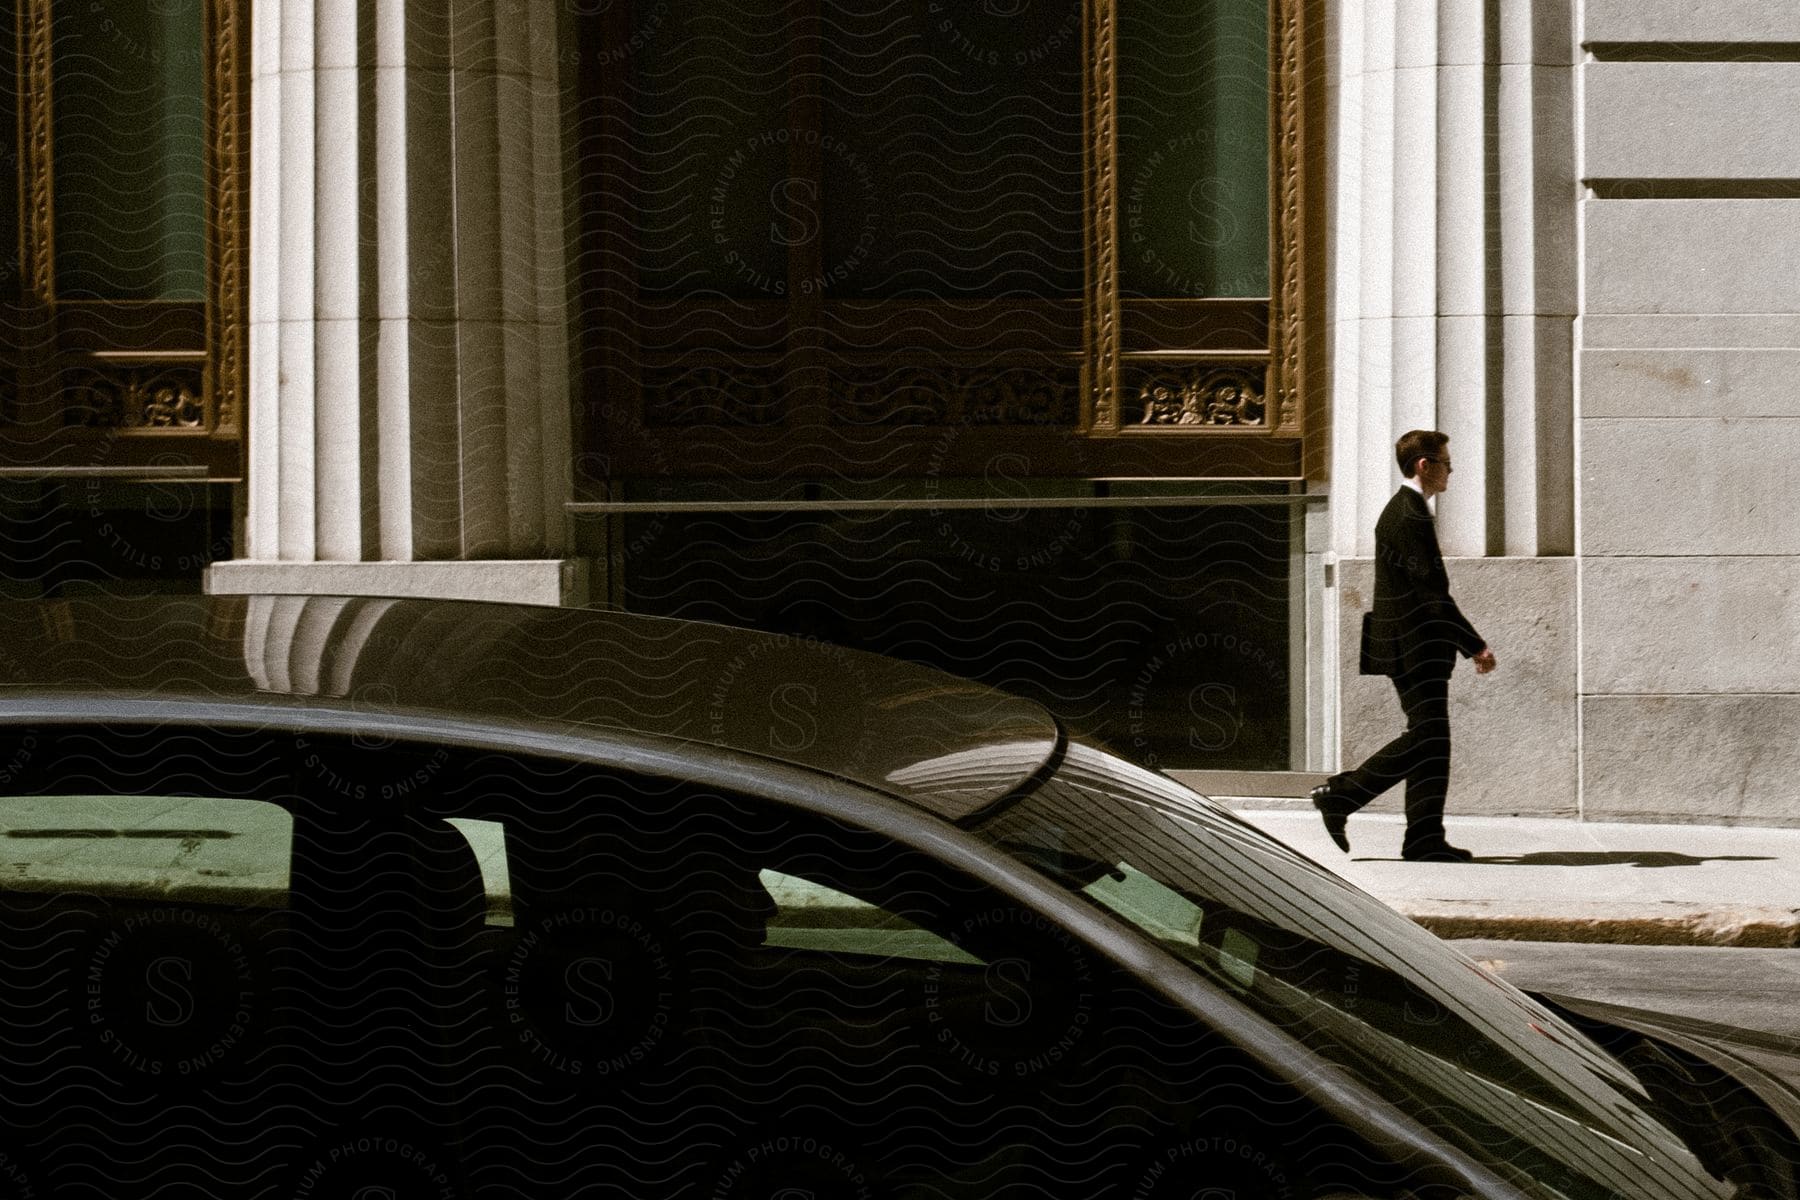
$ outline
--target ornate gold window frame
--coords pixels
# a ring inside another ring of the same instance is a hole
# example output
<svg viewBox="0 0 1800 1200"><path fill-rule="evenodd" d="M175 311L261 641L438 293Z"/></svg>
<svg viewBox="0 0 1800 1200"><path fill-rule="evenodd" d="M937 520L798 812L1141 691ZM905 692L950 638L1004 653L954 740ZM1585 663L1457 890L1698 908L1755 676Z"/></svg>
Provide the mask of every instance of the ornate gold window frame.
<svg viewBox="0 0 1800 1200"><path fill-rule="evenodd" d="M167 465L170 452L217 480L240 477L247 347L248 166L248 33L250 0L205 0L203 7L206 132L204 167L208 259L204 302L63 300L56 294L54 169L53 4L63 0L20 0L17 31L20 283L17 329L18 390L10 411L0 415L0 461L8 465L95 466ZM4 435L6 427L29 426L30 464L18 463L19 451ZM131 321L110 319L130 309Z"/></svg>
<svg viewBox="0 0 1800 1200"><path fill-rule="evenodd" d="M1306 316L1315 285L1307 270L1306 249L1319 241L1309 228L1305 195L1309 181L1307 45L1318 20L1316 0L1269 0L1270 289L1265 347L1127 346L1123 330L1126 303L1120 297L1118 139L1118 8L1132 0L1085 0L1088 44L1085 65L1089 291L1085 296L1082 429L1091 436L1259 436L1303 439L1309 371Z"/></svg>

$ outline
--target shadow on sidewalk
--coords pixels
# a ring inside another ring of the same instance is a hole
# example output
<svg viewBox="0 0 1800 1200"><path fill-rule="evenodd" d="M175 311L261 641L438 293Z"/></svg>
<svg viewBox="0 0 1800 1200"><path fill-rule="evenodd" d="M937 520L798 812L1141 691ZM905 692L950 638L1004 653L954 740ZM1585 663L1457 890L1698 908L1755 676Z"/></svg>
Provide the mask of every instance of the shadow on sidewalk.
<svg viewBox="0 0 1800 1200"><path fill-rule="evenodd" d="M1717 861L1770 861L1775 856L1734 855L1695 856L1677 852L1648 850L1623 851L1542 851L1513 856L1477 856L1473 862L1503 865L1548 866L1630 866L1645 868L1659 868L1696 866Z"/></svg>

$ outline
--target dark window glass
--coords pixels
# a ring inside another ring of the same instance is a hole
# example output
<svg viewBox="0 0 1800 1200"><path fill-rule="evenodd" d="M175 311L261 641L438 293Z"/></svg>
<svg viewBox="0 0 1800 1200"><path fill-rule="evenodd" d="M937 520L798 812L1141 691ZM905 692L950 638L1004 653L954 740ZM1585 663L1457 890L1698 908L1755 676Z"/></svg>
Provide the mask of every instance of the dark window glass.
<svg viewBox="0 0 1800 1200"><path fill-rule="evenodd" d="M769 0L700 3L695 0L639 0L626 23L601 15L585 28L599 67L630 72L620 113L631 160L609 164L614 177L592 181L602 187L630 180L621 209L600 218L626 222L642 293L774 298L809 292L841 297L1074 296L1082 289L1082 12L1073 0L957 6L900 1L819 11ZM788 278L795 263L810 264L806 278Z"/></svg>
<svg viewBox="0 0 1800 1200"><path fill-rule="evenodd" d="M207 564L232 556L231 485L179 481L144 483L92 479L80 482L0 481L0 596L15 599L69 596L92 591L123 593L166 592L198 594Z"/></svg>
<svg viewBox="0 0 1800 1200"><path fill-rule="evenodd" d="M925 3L897 1L847 12L833 7L824 25L824 131L831 138L821 155L824 184L824 291L830 295L908 297L1079 295L1082 285L1082 15L1079 0L1008 0L1002 3Z"/></svg>
<svg viewBox="0 0 1800 1200"><path fill-rule="evenodd" d="M1166 0L1156 4L1122 4L1119 19L1119 219L1122 294L1145 297L1260 297L1269 295L1269 97L1267 0Z"/></svg>
<svg viewBox="0 0 1800 1200"><path fill-rule="evenodd" d="M206 244L204 173L205 111L202 0L111 0L107 3L61 3L54 5L53 44L55 246L58 295L66 298L197 300L205 296Z"/></svg>
<svg viewBox="0 0 1800 1200"><path fill-rule="evenodd" d="M433 804L503 825L513 926L488 929L477 945L496 984L487 1029L467 1042L472 1075L509 1081L466 1097L470 1170L542 1180L540 1145L573 1147L556 1160L562 1187L631 1172L646 1180L633 1193L659 1196L778 1184L836 1196L879 1181L892 1194L1004 1174L1014 1160L1073 1166L1024 1116L1078 1069L1092 1080L1108 1003L1102 972L1070 937L892 840L846 825L695 786L473 754L439 777ZM1121 1149L1083 1140L1082 1157L1122 1157ZM1066 1124L1100 1114L1057 1105Z"/></svg>
<svg viewBox="0 0 1800 1200"><path fill-rule="evenodd" d="M573 1193L630 1175L634 1197L805 1192L816 1196L989 1195L1043 1186L1043 1179L1102 1178L1137 1196L1191 1196L1208 1187L1246 1194L1315 1194L1325 1185L1382 1195L1401 1191L1396 1172L1334 1122L1296 1116L1304 1102L1193 1018L1115 970L1063 926L894 836L705 785L483 752L456 753L412 795L420 807L503 844L514 925L485 928L466 945L491 990L486 1020L458 1035L460 1149L470 1178L507 1181L511 1191Z"/></svg>
<svg viewBox="0 0 1800 1200"><path fill-rule="evenodd" d="M799 134L789 116L789 77L796 18L786 0L642 0L633 7L633 25L623 44L593 41L600 71L629 69L625 117L633 161L611 165L636 180L624 211L601 216L626 223L641 291L666 297L711 293L744 298L775 298L788 294L787 251L794 235L785 218L792 205L804 200L789 161Z"/></svg>
<svg viewBox="0 0 1800 1200"><path fill-rule="evenodd" d="M1291 509L1281 505L1123 508L1021 508L997 498L984 508L863 513L657 515L626 518L625 604L632 611L709 620L806 635L920 662L1040 700L1077 732L1164 768L1289 769L1289 584ZM1085 485L1008 478L998 480L1012 496L1047 496ZM983 496L992 482L946 479L926 484L932 497Z"/></svg>
<svg viewBox="0 0 1800 1200"><path fill-rule="evenodd" d="M329 739L162 723L155 725L0 730L0 836L9 867L0 883L0 961L13 1025L33 1035L0 1041L0 1121L8 1180L21 1194L205 1195L320 1194L470 1195L470 1188L441 1132L453 1123L447 1104L490 993L472 954L486 928L482 870L465 834L404 804L445 751L413 756L392 743L332 744ZM91 1132L130 1125L140 1140L123 1147Z"/></svg>
<svg viewBox="0 0 1800 1200"><path fill-rule="evenodd" d="M290 872L294 821L275 803L224 795L180 794L182 770L164 770L152 753L125 772L164 794L119 795L112 763L113 731L9 732L0 748L0 777L8 794L21 785L68 788L51 794L0 796L0 841L7 869L0 876L0 965L7 982L9 1023L30 1036L6 1038L0 1050L0 1117L8 1136L5 1165L18 1194L148 1194L163 1186L194 1194L248 1193L257 1174L268 1169L267 1123L254 1105L265 1096L276 1102L286 1020L275 997L291 916ZM129 1122L136 1124L146 1145L135 1154L77 1131ZM216 748L234 758L247 785L259 774L255 751L240 744ZM164 754L183 738L164 729L157 736Z"/></svg>
<svg viewBox="0 0 1800 1200"><path fill-rule="evenodd" d="M563 1191L632 1173L634 1195L776 1194L782 1186L822 1196L1002 1193L1053 1178L1142 1178L1199 1128L1243 1130L1246 1111L1270 1111L1277 1088L1257 1079L1209 1032L1113 971L1058 925L898 841L840 821L698 786L471 753L437 778L433 808L496 819L503 826L516 925L487 931L477 943L496 984L488 1028L463 1043L470 1080L505 1079L506 1087L471 1090L462 1109L470 1175L511 1179L528 1192L553 1169ZM1268 1139L1260 1170L1297 1170L1298 1156L1280 1139ZM566 1147L550 1166L541 1146Z"/></svg>

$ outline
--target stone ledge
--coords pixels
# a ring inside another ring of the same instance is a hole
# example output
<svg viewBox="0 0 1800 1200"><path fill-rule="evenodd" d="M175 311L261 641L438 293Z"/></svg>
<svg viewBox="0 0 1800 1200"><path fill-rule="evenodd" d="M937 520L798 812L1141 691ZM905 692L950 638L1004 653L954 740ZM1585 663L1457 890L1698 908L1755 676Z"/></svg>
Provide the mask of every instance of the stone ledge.
<svg viewBox="0 0 1800 1200"><path fill-rule="evenodd" d="M291 562L260 560L234 560L212 564L205 575L205 590L209 594L337 595L484 601L559 607L580 607L588 601L588 563L581 559L398 562Z"/></svg>

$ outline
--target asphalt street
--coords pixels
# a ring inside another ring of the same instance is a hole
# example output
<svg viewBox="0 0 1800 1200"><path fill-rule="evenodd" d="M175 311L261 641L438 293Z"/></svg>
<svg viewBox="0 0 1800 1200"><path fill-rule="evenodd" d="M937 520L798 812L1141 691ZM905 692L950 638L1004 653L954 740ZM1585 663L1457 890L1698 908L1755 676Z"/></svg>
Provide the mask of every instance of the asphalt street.
<svg viewBox="0 0 1800 1200"><path fill-rule="evenodd" d="M1563 993L1614 1003L1644 1007L1794 1038L1800 1049L1800 950L1693 946L1635 946L1462 939L1450 943L1522 989Z"/></svg>
<svg viewBox="0 0 1800 1200"><path fill-rule="evenodd" d="M1756 1031L1792 1041L1792 1061L1777 1054L1753 1057L1800 1089L1800 949L1763 949L1703 946L1644 946L1459 939L1449 943L1523 990L1550 992L1654 1010Z"/></svg>

